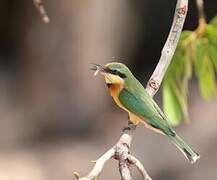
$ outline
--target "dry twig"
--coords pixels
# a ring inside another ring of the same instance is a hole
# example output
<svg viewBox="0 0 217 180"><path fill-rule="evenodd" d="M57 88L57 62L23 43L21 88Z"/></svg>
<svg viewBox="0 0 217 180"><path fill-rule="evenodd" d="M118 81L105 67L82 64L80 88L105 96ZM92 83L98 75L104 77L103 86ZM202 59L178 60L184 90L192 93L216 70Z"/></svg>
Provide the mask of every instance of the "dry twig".
<svg viewBox="0 0 217 180"><path fill-rule="evenodd" d="M99 175L103 169L104 165L109 159L114 158L119 161L119 169L121 176L121 180L132 180L130 172L130 165L135 165L140 172L143 176L144 180L151 180L144 167L140 161L130 154L129 149L130 148L133 134L136 128L137 127L129 122L128 128L124 128L123 133L118 142L110 149L97 160L95 165L91 172L85 177L80 177L78 173L73 174L79 180L95 180ZM177 0L177 3L173 21L171 29L166 42L162 50L162 54L158 64L151 77L147 85L146 89L148 93L153 97L159 88L166 71L171 61L175 51L181 32L183 27L187 12L188 4L188 0Z"/></svg>
<svg viewBox="0 0 217 180"><path fill-rule="evenodd" d="M165 44L162 50L160 59L147 85L146 89L151 96L154 96L155 94L158 90L165 74L168 67L171 61L175 51L180 35L182 31L187 12L188 4L188 0L177 0L176 10L175 12L173 21L171 29Z"/></svg>
<svg viewBox="0 0 217 180"><path fill-rule="evenodd" d="M204 1L202 0L196 0L197 9L198 9L199 22L198 27L195 32L195 36L196 35L195 37L200 36L200 35L204 33L206 25L206 19L204 9Z"/></svg>
<svg viewBox="0 0 217 180"><path fill-rule="evenodd" d="M39 13L41 17L43 22L46 24L50 22L50 20L49 16L48 16L43 4L43 0L33 0L33 2Z"/></svg>
<svg viewBox="0 0 217 180"><path fill-rule="evenodd" d="M199 19L205 19L204 6L204 0L196 0L197 10L198 8Z"/></svg>
<svg viewBox="0 0 217 180"><path fill-rule="evenodd" d="M128 155L128 159L130 163L130 164L134 164L143 177L144 180L151 180L151 179L145 169L141 162L136 158L134 156L130 155Z"/></svg>

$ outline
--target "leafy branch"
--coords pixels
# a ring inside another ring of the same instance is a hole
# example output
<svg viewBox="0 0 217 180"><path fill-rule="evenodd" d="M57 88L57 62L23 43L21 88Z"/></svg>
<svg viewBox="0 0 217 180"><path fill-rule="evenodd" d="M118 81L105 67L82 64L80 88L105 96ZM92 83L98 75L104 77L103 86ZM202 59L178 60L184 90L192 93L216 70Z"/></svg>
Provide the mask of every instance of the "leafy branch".
<svg viewBox="0 0 217 180"><path fill-rule="evenodd" d="M188 87L189 81L192 77L193 74L195 74L198 80L198 84L201 96L206 100L211 100L216 94L216 81L215 74L217 71L217 17L215 17L207 24L203 7L203 0L197 0L198 11L199 17L199 21L197 29L193 31L183 31L171 64L164 78L163 85L163 99L164 111L171 121L171 125L178 125L183 117L187 122L189 121L188 108Z"/></svg>

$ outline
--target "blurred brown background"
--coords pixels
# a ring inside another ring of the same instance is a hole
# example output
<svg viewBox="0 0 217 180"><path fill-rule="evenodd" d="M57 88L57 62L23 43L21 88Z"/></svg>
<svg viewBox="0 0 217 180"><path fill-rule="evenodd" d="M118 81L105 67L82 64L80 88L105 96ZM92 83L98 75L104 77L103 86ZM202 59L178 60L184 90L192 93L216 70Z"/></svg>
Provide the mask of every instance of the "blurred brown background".
<svg viewBox="0 0 217 180"><path fill-rule="evenodd" d="M89 63L93 62L103 64L114 60L110 57L114 57L128 65L141 82L145 85L159 58L161 49L167 36L171 23L176 1L170 0L160 0L156 1L148 0L88 0L84 1L78 0L60 0L45 1L46 8L51 19L51 23L47 25L43 24L31 0L10 1L6 0L0 0L0 141L0 180L69 180L73 178L72 172L76 170L85 175L92 167L91 160L95 159L116 142L120 135L121 129L127 122L127 114L117 109L107 92L102 77L93 77L93 73L89 69ZM192 80L190 90L190 109L191 121L190 125L182 124L176 129L201 155L201 160L194 165L189 164L184 158L168 140L140 126L135 135L132 148L132 152L141 160L153 179L162 180L174 179L179 180L215 180L217 175L217 97L209 103L203 101L199 95L195 80ZM119 179L118 171L116 162L111 160L106 166L101 176L103 180ZM186 29L194 29L197 25L197 15L194 0L191 0L188 15L185 26ZM217 1L206 0L205 5L207 20L217 14ZM134 179L141 179L140 175L134 170ZM160 91L156 98L160 102Z"/></svg>

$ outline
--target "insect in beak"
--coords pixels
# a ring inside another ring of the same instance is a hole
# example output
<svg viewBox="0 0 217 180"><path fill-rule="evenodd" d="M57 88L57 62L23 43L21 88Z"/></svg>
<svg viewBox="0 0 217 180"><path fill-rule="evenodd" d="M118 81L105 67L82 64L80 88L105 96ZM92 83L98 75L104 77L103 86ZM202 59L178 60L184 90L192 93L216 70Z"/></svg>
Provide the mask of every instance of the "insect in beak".
<svg viewBox="0 0 217 180"><path fill-rule="evenodd" d="M91 62L92 66L90 69L95 71L94 76L98 75L99 72L105 72L105 68L106 69L104 66L98 64L92 63Z"/></svg>

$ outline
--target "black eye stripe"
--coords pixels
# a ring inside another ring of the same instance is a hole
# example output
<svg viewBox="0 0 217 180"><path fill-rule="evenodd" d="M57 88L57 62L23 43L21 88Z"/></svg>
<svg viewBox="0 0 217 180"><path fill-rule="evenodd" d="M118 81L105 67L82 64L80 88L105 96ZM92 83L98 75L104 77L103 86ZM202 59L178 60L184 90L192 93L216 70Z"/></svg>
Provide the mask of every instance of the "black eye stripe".
<svg viewBox="0 0 217 180"><path fill-rule="evenodd" d="M108 69L107 72L112 74L117 75L122 78L126 78L126 75L125 74L120 72L121 71Z"/></svg>
<svg viewBox="0 0 217 180"><path fill-rule="evenodd" d="M126 78L126 75L120 72L118 72L118 74L116 75L118 75L122 78Z"/></svg>

